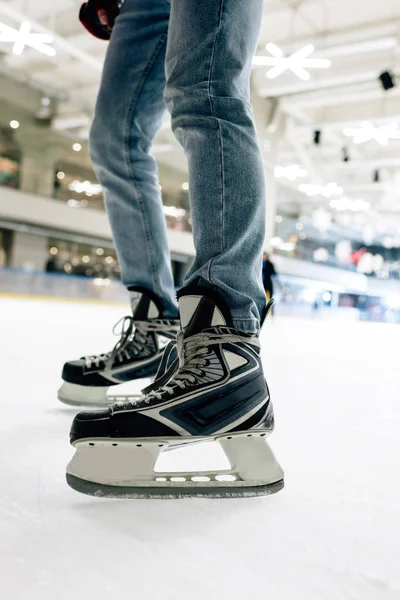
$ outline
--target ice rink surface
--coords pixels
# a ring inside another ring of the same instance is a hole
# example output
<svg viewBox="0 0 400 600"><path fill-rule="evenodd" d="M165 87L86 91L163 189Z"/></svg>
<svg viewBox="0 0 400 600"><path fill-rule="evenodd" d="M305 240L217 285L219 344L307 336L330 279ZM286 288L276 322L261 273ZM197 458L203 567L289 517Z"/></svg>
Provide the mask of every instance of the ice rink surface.
<svg viewBox="0 0 400 600"><path fill-rule="evenodd" d="M265 369L275 407L277 427L270 443L286 472L286 488L280 493L270 497L243 499L111 500L85 497L66 487L64 469L73 452L68 443L69 425L76 411L56 401L63 361L111 349L117 339L111 336L112 325L126 312L122 306L2 299L0 303L1 372L0 465L0 575L1 597L7 600L127 600L221 600L230 599L313 600L400 600L400 409L399 326L362 323L329 322L280 318L268 322L262 334Z"/></svg>

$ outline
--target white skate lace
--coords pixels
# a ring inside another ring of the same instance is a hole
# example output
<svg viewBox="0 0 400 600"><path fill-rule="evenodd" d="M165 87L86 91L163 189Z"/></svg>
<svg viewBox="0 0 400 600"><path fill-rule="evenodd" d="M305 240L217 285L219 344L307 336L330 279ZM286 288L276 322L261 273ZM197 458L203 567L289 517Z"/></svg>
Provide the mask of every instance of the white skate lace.
<svg viewBox="0 0 400 600"><path fill-rule="evenodd" d="M126 408L137 407L143 404L149 404L155 400L162 400L165 394L172 396L175 392L174 387L178 386L183 389L202 383L201 379L205 376L204 368L208 367L211 354L209 351L209 346L213 346L221 343L225 344L230 343L234 344L241 342L260 348L260 343L258 337L254 335L242 335L232 329L226 327L222 331L217 328L207 330L189 337L185 339L183 332L179 333L175 342L171 342L167 348L170 348L176 344L179 361L179 367L175 374L162 386L159 381L157 387L153 386L148 386L149 393L135 401L123 402L125 401L118 402L114 405L118 408Z"/></svg>
<svg viewBox="0 0 400 600"><path fill-rule="evenodd" d="M122 362L140 354L146 342L148 333L152 332L163 333L167 334L172 328L169 320L155 320L154 322L142 321L135 321L132 316L125 316L116 323L113 328L113 334L120 337L112 351L104 354L94 355L89 355L84 357L86 368L96 367L99 368L103 365L110 370L116 361Z"/></svg>

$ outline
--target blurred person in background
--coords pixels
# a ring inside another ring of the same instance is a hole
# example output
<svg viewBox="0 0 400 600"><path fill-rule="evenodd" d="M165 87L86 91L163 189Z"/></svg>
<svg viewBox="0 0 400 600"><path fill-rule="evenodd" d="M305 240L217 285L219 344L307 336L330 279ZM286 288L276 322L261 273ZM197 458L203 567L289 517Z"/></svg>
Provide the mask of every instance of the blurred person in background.
<svg viewBox="0 0 400 600"><path fill-rule="evenodd" d="M277 274L274 265L271 261L268 253L264 251L263 256L262 276L264 289L266 294L267 300L273 299L274 288L274 284L273 279Z"/></svg>
<svg viewBox="0 0 400 600"><path fill-rule="evenodd" d="M55 256L54 256L50 254L47 259L45 267L45 271L48 273L53 273L58 271L58 262Z"/></svg>
<svg viewBox="0 0 400 600"><path fill-rule="evenodd" d="M266 208L264 170L250 102L250 77L263 15L263 0L127 0L120 6L113 1L93 0L82 7L81 20L96 36L110 39L90 137L91 160L102 187L121 268L122 280L131 295L133 317L125 317L119 342L111 353L91 356L65 364L60 399L77 404L106 404L105 387L145 376L155 376L159 365L158 377L139 401L122 401L103 411L81 413L73 420L71 442L94 437L139 437L217 434L221 431L247 431L255 427L270 432L273 427L273 413L261 363L259 333L266 311L266 299L261 277ZM189 169L190 200L196 256L178 295L179 317L175 293L156 163L151 151L153 140L164 119L166 105L171 116L172 129L186 155ZM164 365L159 337L175 338L178 330L179 361ZM149 405L157 408L146 414Z"/></svg>

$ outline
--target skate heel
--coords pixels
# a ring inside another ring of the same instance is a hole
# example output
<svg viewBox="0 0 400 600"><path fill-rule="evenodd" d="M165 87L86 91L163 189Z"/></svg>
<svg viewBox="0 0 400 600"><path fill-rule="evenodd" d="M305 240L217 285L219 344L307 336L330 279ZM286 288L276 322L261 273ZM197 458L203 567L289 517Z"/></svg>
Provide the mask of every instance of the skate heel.
<svg viewBox="0 0 400 600"><path fill-rule="evenodd" d="M231 465L231 472L242 482L249 486L266 486L281 481L283 486L284 473L269 445L267 441L267 433L262 432L248 431L239 435L225 436L218 439L219 443L223 449Z"/></svg>

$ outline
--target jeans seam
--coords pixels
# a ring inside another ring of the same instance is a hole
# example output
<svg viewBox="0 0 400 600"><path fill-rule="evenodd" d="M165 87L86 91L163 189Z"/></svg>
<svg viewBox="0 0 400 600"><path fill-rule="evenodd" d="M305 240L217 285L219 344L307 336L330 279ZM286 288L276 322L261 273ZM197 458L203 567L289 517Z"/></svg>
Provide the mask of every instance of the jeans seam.
<svg viewBox="0 0 400 600"><path fill-rule="evenodd" d="M221 194L221 228L222 232L221 239L221 246L222 244L221 253L225 248L224 223L224 182L223 159L223 150L222 131L220 121L219 119L215 117L215 113L212 99L211 88L211 77L214 64L214 59L216 51L216 43L221 29L223 9L224 7L224 0L221 0L218 21L218 25L213 42L211 55L208 75L207 90L209 103L212 116L216 119L218 124L220 156L221 170L221 181L222 185ZM211 283L215 285L211 275L211 269L214 257L209 261L208 270L208 277Z"/></svg>
<svg viewBox="0 0 400 600"><path fill-rule="evenodd" d="M151 278L155 287L154 292L162 296L161 284L157 273L155 252L153 247L151 234L142 195L140 191L136 177L130 150L131 128L133 115L145 83L158 56L167 39L167 32L162 35L153 52L140 79L136 89L136 93L133 97L129 105L124 127L124 146L127 171L131 178L137 197L144 230L151 273Z"/></svg>

